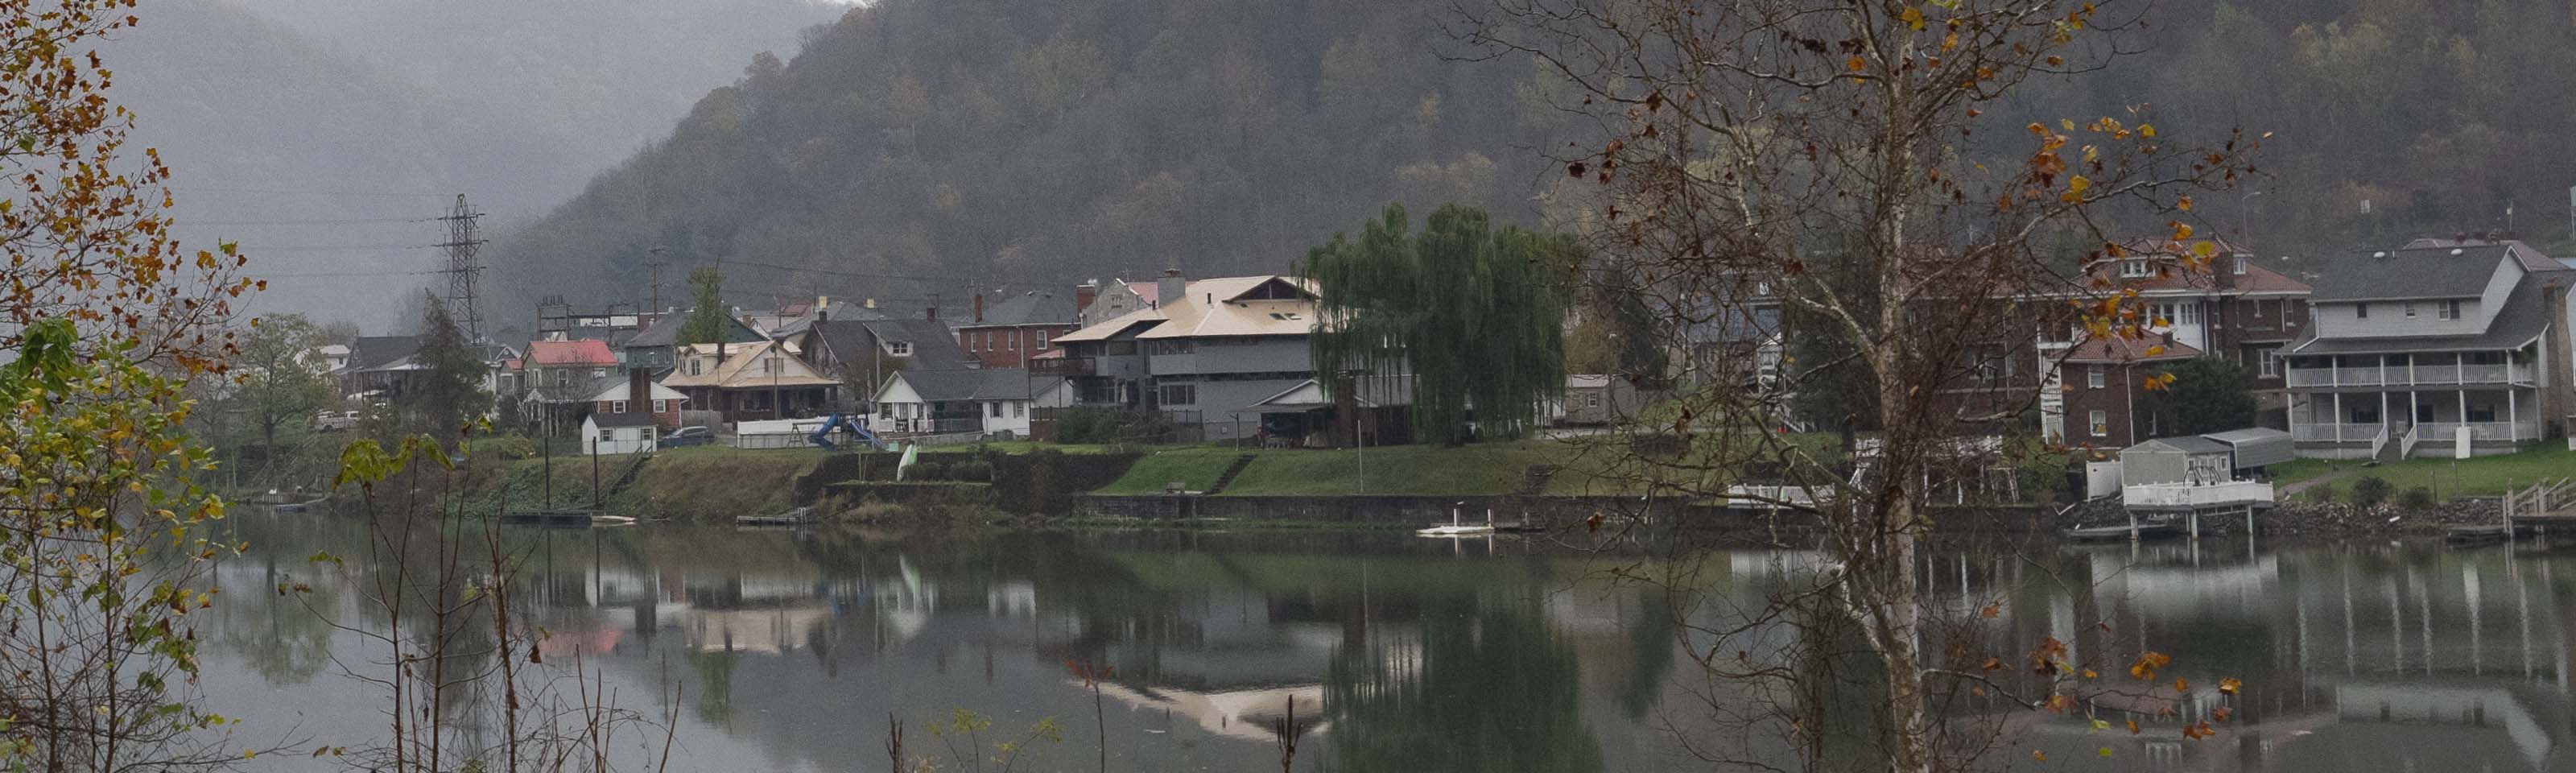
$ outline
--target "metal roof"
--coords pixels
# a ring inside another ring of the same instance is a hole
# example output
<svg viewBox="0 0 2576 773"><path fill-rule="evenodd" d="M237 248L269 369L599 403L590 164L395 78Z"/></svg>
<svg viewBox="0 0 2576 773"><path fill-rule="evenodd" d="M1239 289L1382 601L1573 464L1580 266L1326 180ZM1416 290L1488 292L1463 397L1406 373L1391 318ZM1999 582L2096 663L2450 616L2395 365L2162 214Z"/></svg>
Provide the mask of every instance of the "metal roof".
<svg viewBox="0 0 2576 773"><path fill-rule="evenodd" d="M2333 261L2316 281L2312 298L2319 302L2418 299L2472 298L2480 296L2497 267L2512 255L2509 245L2486 244L2449 247L2422 247L2372 252Z"/></svg>
<svg viewBox="0 0 2576 773"><path fill-rule="evenodd" d="M2194 455L2229 453L2232 449L2229 445L2200 436L2178 436L2174 437L2151 439L2125 449L2123 453L2144 449L2155 450L2150 447L2159 447Z"/></svg>
<svg viewBox="0 0 2576 773"><path fill-rule="evenodd" d="M2542 291L2552 279L2564 286L2576 283L2576 271L2552 270L2527 273L2510 293L2483 333L2477 335L2357 337L2317 338L2312 328L2308 337L2288 347L2289 354L2313 355L2516 350L2528 345L2546 331L2550 321Z"/></svg>

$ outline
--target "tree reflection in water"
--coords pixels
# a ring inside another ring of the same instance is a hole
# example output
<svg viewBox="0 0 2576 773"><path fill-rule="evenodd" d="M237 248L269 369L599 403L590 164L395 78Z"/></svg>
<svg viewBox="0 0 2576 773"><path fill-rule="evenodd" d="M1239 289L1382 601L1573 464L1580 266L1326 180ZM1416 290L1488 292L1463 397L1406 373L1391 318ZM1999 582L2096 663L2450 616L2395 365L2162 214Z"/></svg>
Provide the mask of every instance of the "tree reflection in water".
<svg viewBox="0 0 2576 773"><path fill-rule="evenodd" d="M1546 773L1579 773L1602 770L1601 749L1584 722L1574 647L1548 626L1535 601L1469 598L1425 607L1416 638L1395 634L1376 637L1366 646L1344 647L1332 660L1326 683L1326 711L1331 721L1332 768L1354 771L1536 771Z"/></svg>

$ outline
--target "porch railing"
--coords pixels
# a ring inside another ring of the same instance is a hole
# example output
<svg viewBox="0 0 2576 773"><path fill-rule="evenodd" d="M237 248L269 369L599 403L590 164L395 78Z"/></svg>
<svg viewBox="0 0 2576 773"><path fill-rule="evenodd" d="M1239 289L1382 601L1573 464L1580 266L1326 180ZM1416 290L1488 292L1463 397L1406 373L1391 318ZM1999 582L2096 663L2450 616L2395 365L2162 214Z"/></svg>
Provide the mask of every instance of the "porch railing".
<svg viewBox="0 0 2576 773"><path fill-rule="evenodd" d="M2540 438L2539 422L2534 419L2518 422L2422 422L2404 431L2400 439L2402 452L2411 452L2415 445L2426 443L2440 444L2451 442L2456 428L2465 426L2470 428L2474 442L2510 442L2531 440ZM2314 423L2302 422L2294 430L2293 437L2296 442L2322 442L2371 443L2374 451L2391 439L2385 426L2375 423Z"/></svg>
<svg viewBox="0 0 2576 773"><path fill-rule="evenodd" d="M2467 427L2471 433L2472 442L2510 442L2537 439L2539 435L2538 422L2534 421L2514 422L2424 422L2419 428L2427 441L2437 443L2451 442L2458 428Z"/></svg>
<svg viewBox="0 0 2576 773"><path fill-rule="evenodd" d="M2292 387L2446 386L2489 384L2530 384L2534 374L2529 364L2440 364L2418 363L2410 367L2401 365L2374 365L2330 368L2312 367L2297 367L2287 370L2286 383Z"/></svg>

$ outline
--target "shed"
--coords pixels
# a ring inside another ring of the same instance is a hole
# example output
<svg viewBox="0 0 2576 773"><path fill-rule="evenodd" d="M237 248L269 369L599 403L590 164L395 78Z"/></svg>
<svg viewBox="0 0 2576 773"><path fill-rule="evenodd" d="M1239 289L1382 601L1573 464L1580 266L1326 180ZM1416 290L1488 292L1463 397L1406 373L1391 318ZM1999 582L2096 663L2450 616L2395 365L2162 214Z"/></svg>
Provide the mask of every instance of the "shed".
<svg viewBox="0 0 2576 773"><path fill-rule="evenodd" d="M628 412L624 413L593 413L583 421L584 449L586 453L605 454L626 454L653 450L658 444L658 424L654 415L648 412Z"/></svg>
<svg viewBox="0 0 2576 773"><path fill-rule="evenodd" d="M2292 460L2295 456L2295 444L2291 434L2277 429L2261 428L2247 428L2203 435L2200 437L2229 446L2233 455L2232 468L2236 470L2258 469Z"/></svg>
<svg viewBox="0 0 2576 773"><path fill-rule="evenodd" d="M2120 454L2122 482L2126 486L2174 483L2211 483L2231 480L2231 450L2229 445L2198 436L2150 439L2125 449Z"/></svg>

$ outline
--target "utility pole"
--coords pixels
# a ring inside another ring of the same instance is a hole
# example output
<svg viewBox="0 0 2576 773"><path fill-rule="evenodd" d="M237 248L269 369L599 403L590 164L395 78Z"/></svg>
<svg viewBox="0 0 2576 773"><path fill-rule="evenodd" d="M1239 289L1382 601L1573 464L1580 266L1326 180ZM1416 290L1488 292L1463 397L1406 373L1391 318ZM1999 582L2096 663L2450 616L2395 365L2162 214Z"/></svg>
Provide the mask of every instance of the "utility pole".
<svg viewBox="0 0 2576 773"><path fill-rule="evenodd" d="M443 272L449 276L449 290L445 300L449 307L449 314L464 327L469 341L479 343L484 340L477 299L476 276L481 268L476 261L477 247L484 242L479 236L477 224L478 213L472 211L464 194L458 194L449 215L437 218L448 226L448 240L436 246L446 249L447 265Z"/></svg>
<svg viewBox="0 0 2576 773"><path fill-rule="evenodd" d="M657 323L662 310L662 306L659 295L662 285L659 273L663 265L662 255L667 249L661 246L649 248L647 265L650 276L650 300L646 311L653 315Z"/></svg>

